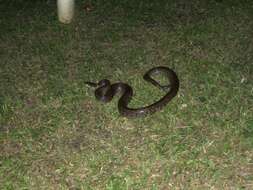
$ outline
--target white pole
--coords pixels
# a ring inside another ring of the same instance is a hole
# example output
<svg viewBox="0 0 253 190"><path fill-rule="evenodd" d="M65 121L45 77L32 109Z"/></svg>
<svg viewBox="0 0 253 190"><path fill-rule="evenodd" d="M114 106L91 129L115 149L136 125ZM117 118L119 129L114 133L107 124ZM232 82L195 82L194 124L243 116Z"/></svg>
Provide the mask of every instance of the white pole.
<svg viewBox="0 0 253 190"><path fill-rule="evenodd" d="M57 0L58 17L59 21L66 24L71 22L73 18L74 14L74 8L75 0Z"/></svg>

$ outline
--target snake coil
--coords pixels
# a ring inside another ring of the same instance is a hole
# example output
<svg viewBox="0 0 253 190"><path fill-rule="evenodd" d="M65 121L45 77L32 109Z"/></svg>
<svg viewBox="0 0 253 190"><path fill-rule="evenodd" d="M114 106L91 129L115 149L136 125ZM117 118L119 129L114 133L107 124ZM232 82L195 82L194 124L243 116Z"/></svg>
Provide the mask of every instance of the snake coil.
<svg viewBox="0 0 253 190"><path fill-rule="evenodd" d="M177 76L175 72L171 69L163 66L158 66L160 67L155 67L149 70L144 74L143 78L155 86L163 90L168 91L161 99L150 105L144 107L136 108L129 108L128 105L131 100L133 95L133 91L132 87L125 83L119 82L111 84L109 80L105 79L100 80L98 83L90 82L85 82L88 86L96 87L95 92L95 98L103 102L110 102L115 94L119 93L121 96L118 102L118 108L120 115L130 118L137 117L146 116L160 110L168 104L177 93L179 88L179 81ZM163 73L165 77L167 77L169 81L169 85L162 85L150 76L157 74L161 74L159 73Z"/></svg>

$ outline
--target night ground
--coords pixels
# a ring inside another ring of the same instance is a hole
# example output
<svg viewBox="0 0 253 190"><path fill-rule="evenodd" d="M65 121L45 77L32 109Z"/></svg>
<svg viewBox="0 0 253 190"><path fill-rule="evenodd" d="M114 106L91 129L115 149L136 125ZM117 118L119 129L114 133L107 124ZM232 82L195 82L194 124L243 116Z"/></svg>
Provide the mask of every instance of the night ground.
<svg viewBox="0 0 253 190"><path fill-rule="evenodd" d="M68 24L58 22L56 2L48 0L34 1L20 0L10 1L0 0L0 189L70 189L75 190L84 189L128 190L207 189L253 189L253 28L253 0L229 0L163 0L159 1L143 0L104 0L76 1L74 20ZM132 86L134 93L130 106L135 108L147 105L159 99L164 93L143 80L142 76L147 70L159 66L167 66L177 73L180 85L177 95L160 111L143 118L125 118L119 114L117 106L119 96L115 97L110 103L104 104L96 100L93 89L85 85L85 81L98 81L106 77L113 82L122 81Z"/></svg>

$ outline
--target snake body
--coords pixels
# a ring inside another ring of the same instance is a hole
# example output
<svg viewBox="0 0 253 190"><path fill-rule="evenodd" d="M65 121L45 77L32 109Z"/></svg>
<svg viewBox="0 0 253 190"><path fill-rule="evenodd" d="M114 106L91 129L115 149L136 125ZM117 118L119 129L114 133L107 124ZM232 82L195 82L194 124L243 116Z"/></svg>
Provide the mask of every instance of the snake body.
<svg viewBox="0 0 253 190"><path fill-rule="evenodd" d="M119 82L111 84L109 80L105 79L101 80L97 83L91 82L86 82L87 85L94 87L96 87L95 92L95 98L103 102L110 102L115 94L121 94L120 98L118 102L118 108L120 115L126 117L130 118L137 117L146 116L160 110L168 104L177 93L179 88L179 81L177 76L175 72L171 69L163 66L158 66L160 67L155 67L149 70L144 74L143 78L155 86L168 92L164 95L161 99L154 103L150 105L138 108L129 108L128 105L131 100L133 95L133 91L132 87L125 83ZM151 75L162 74L169 80L169 85L162 85L151 77Z"/></svg>

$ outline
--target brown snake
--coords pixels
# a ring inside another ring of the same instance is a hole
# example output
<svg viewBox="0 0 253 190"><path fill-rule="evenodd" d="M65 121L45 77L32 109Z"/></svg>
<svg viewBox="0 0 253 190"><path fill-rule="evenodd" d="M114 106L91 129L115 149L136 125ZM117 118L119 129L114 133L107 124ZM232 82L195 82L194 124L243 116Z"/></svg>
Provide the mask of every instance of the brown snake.
<svg viewBox="0 0 253 190"><path fill-rule="evenodd" d="M121 95L118 104L118 108L120 115L131 118L136 117L146 116L160 110L168 104L177 93L179 88L179 81L177 76L175 72L171 69L167 67L159 66L160 67L155 67L146 72L143 78L147 81L151 83L155 86L159 88L168 91L161 99L150 105L144 107L136 108L129 108L128 105L132 98L133 94L132 87L125 83L119 82L111 84L109 80L105 79L101 80L97 83L91 82L86 82L87 85L94 87L96 87L95 92L95 98L103 102L107 102L111 101L114 95L118 93ZM152 78L151 76L156 74L160 74L161 72L166 77L167 77L170 83L169 85L162 85Z"/></svg>

